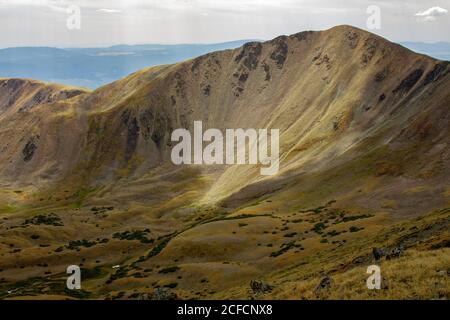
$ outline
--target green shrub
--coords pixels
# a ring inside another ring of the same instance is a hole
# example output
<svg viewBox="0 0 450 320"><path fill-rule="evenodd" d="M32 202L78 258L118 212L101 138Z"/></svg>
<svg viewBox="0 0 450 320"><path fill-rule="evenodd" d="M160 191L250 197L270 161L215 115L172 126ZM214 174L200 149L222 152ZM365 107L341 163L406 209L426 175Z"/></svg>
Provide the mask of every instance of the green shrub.
<svg viewBox="0 0 450 320"><path fill-rule="evenodd" d="M171 266L173 267L169 267L161 269L158 273L162 274L173 273L181 269L179 268L181 267L175 266Z"/></svg>
<svg viewBox="0 0 450 320"><path fill-rule="evenodd" d="M142 243L152 243L155 241L152 239L148 239L146 235L146 234L150 232L147 228L146 230L142 231L127 231L115 233L113 234L113 238L117 239L130 241L134 240L138 240Z"/></svg>
<svg viewBox="0 0 450 320"><path fill-rule="evenodd" d="M349 231L353 233L356 232L363 230L365 228L360 228L356 226L351 226L353 227L350 227Z"/></svg>
<svg viewBox="0 0 450 320"><path fill-rule="evenodd" d="M321 223L316 223L313 228L312 231L314 231L319 234L323 232L323 230L327 228L327 227L324 223L320 222Z"/></svg>
<svg viewBox="0 0 450 320"><path fill-rule="evenodd" d="M30 224L33 225L44 225L59 226L63 226L62 220L56 215L53 213L51 213L47 215L38 215L32 218L28 219L25 220L22 225L25 226Z"/></svg>

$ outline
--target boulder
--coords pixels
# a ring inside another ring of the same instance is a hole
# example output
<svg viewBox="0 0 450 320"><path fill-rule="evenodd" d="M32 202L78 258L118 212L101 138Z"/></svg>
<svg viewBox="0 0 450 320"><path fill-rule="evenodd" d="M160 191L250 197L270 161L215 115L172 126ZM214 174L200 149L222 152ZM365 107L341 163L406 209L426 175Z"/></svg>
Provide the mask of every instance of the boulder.
<svg viewBox="0 0 450 320"><path fill-rule="evenodd" d="M255 280L251 280L250 283L250 287L252 290L254 294L258 295L259 294L263 294L272 291L273 288L274 287L262 281Z"/></svg>
<svg viewBox="0 0 450 320"><path fill-rule="evenodd" d="M323 278L322 279L319 284L318 284L314 290L314 292L316 295L320 294L322 290L325 290L330 288L332 284L332 281L331 277L327 276Z"/></svg>
<svg viewBox="0 0 450 320"><path fill-rule="evenodd" d="M373 248L372 253L376 261L380 260L383 257L387 255L387 250L384 248Z"/></svg>
<svg viewBox="0 0 450 320"><path fill-rule="evenodd" d="M153 293L151 296L151 300L175 300L178 298L176 294L170 290L166 288L157 288Z"/></svg>

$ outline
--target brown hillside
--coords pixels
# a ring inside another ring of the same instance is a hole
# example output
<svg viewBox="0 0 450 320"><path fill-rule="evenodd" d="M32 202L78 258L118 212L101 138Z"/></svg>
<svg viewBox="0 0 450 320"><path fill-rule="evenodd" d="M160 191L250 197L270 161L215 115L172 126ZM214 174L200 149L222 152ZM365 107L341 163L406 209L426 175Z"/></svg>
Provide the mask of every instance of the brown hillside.
<svg viewBox="0 0 450 320"><path fill-rule="evenodd" d="M168 285L177 281L177 294L184 298L222 297L245 297L248 280L266 276L281 286L271 297L293 297L283 292L293 287L283 281L307 281L297 288L310 299L309 287L325 272L338 273L340 278L360 282L352 270L360 266L350 261L358 255L366 256L371 249L367 238L379 245L395 246L404 241L392 226L434 212L425 220L411 223L425 244L411 244L409 254L421 261L434 254L427 251L434 246L448 256L444 243L448 237L448 209L450 202L450 90L450 64L415 53L368 32L349 26L339 26L322 32L303 32L262 43L248 43L241 48L211 53L185 62L146 69L91 92L28 80L0 79L0 217L4 216L0 238L0 277L5 279L5 288L12 288L17 280L33 279L31 292L19 287L17 295L30 295L40 291L64 272L65 265L82 261L86 268L98 267L101 272L88 283L89 297L113 297L119 292ZM271 128L280 130L280 171L276 176L262 177L258 166L174 166L170 160L170 134L177 128L192 128L196 120L203 121L204 128ZM175 265L181 269L178 281L164 268ZM383 297L405 297L405 291L391 291ZM401 269L406 261L389 264L389 270ZM445 262L436 258L433 263L440 268ZM316 266L317 270L301 266L302 262ZM118 272L111 269L115 263L122 266ZM430 228L438 220L442 228ZM422 295L440 296L428 291ZM59 291L51 291L52 295L65 294ZM412 236L403 228L404 237Z"/></svg>

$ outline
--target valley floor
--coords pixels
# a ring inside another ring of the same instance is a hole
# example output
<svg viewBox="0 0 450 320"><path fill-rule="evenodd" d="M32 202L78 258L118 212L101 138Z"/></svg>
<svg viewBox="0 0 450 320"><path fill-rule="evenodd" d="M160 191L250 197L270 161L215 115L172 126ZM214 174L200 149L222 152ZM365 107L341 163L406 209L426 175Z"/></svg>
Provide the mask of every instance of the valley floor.
<svg viewBox="0 0 450 320"><path fill-rule="evenodd" d="M339 201L329 201L317 207L283 209L275 196L262 198L254 203L236 209L183 205L199 199L201 187L208 184L208 177L201 177L183 181L183 189L187 191L166 201L152 203L155 192L150 193L146 204L128 201L129 207L120 206L120 200L109 203L100 201L107 190L85 190L70 194L58 205L52 200L46 204L21 206L10 204L1 208L0 265L0 299L57 299L64 298L89 299L353 299L450 299L450 208L441 209L420 217L397 222L388 213L363 211L359 208L342 207ZM82 267L82 290L68 290L66 286L66 267L73 264ZM381 290L367 290L367 268L370 264L381 267ZM2 190L1 199L16 199L16 203L27 203L27 197L34 197L25 192ZM168 196L170 192L159 184L159 192ZM135 195L136 190L127 190Z"/></svg>

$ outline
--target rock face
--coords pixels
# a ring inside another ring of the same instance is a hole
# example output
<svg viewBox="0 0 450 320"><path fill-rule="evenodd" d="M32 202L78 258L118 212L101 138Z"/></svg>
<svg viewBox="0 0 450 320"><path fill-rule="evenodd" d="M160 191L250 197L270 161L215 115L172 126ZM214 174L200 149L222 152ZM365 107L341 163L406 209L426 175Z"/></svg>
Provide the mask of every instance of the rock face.
<svg viewBox="0 0 450 320"><path fill-rule="evenodd" d="M273 287L266 283L262 281L254 280L253 279L250 283L250 287L255 295L258 295L270 292L271 290L272 292Z"/></svg>
<svg viewBox="0 0 450 320"><path fill-rule="evenodd" d="M317 296L318 295L324 290L331 288L333 282L331 278L327 276L323 278L322 279L319 284L315 287L314 292Z"/></svg>
<svg viewBox="0 0 450 320"><path fill-rule="evenodd" d="M27 143L24 148L22 152L23 156L23 160L26 162L32 160L34 154L37 148L37 145L36 138L32 137Z"/></svg>
<svg viewBox="0 0 450 320"><path fill-rule="evenodd" d="M72 98L87 92L86 90L76 88L66 87L55 84L45 84L35 80L17 79L0 79L0 90L1 94L0 101L0 116L8 111L15 112L23 112L28 111L38 105L48 104Z"/></svg>
<svg viewBox="0 0 450 320"><path fill-rule="evenodd" d="M150 300L175 300L177 299L177 295L173 292L166 288L156 288L154 292L150 297Z"/></svg>
<svg viewBox="0 0 450 320"><path fill-rule="evenodd" d="M389 260L393 259L398 258L403 254L404 250L405 249L401 246L396 246L398 247L393 247L386 256L386 259Z"/></svg>
<svg viewBox="0 0 450 320"><path fill-rule="evenodd" d="M373 248L372 254L376 261L382 260L381 259L385 256L387 261L392 259L399 258L404 252L404 247L400 245L401 246L396 246L389 248Z"/></svg>

